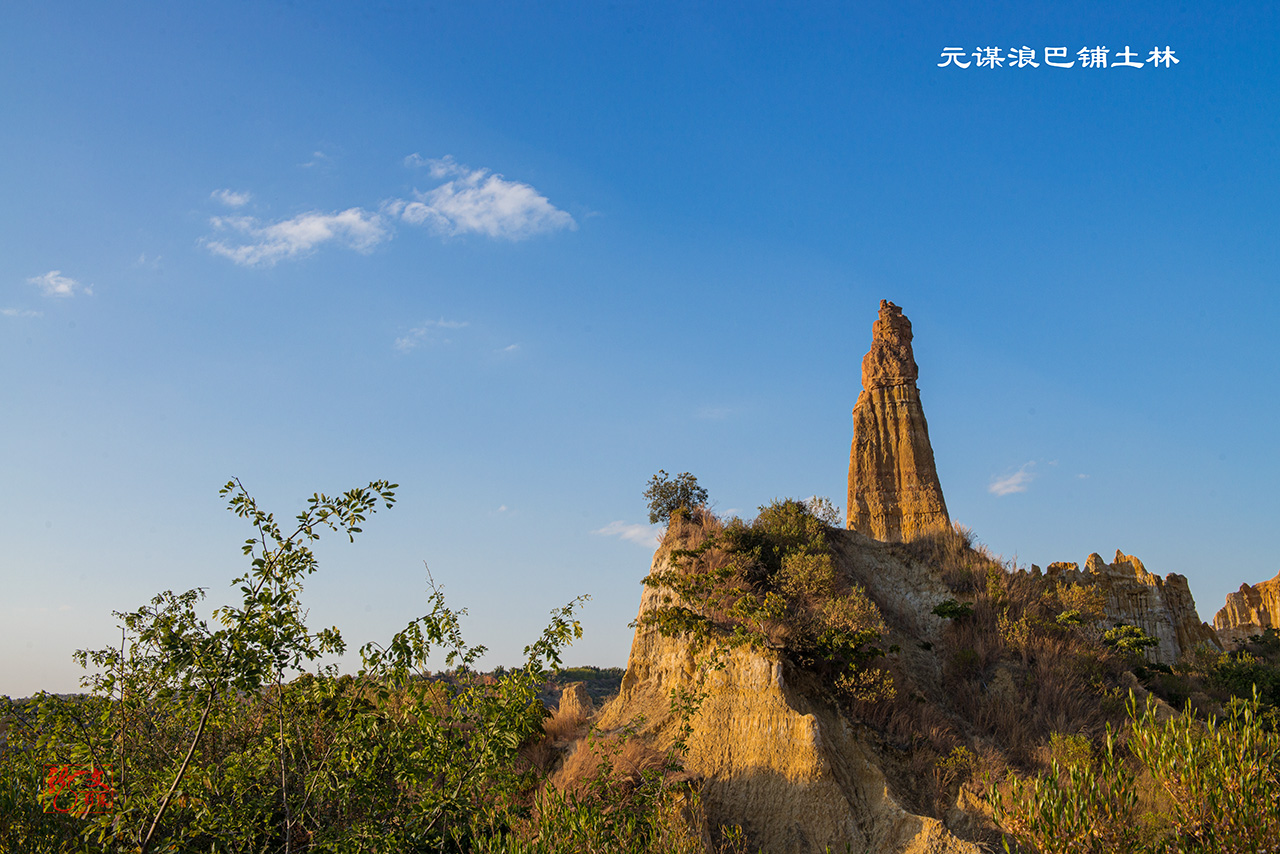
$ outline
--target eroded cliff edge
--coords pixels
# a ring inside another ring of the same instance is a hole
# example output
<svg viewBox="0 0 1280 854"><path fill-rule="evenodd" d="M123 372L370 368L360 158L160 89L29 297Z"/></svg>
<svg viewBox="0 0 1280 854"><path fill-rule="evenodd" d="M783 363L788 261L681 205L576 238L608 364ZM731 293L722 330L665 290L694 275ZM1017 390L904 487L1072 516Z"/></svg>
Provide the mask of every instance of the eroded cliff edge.
<svg viewBox="0 0 1280 854"><path fill-rule="evenodd" d="M1061 583L1085 585L1095 588L1104 598L1104 612L1098 628L1105 629L1117 624L1135 625L1159 642L1151 656L1159 663L1171 665L1200 645L1221 646L1214 629L1200 619L1186 577L1176 573L1170 573L1163 578L1148 571L1139 558L1117 551L1112 563L1108 565L1098 553L1089 554L1082 572L1076 563L1056 562L1047 567L1046 576Z"/></svg>
<svg viewBox="0 0 1280 854"><path fill-rule="evenodd" d="M595 725L606 732L639 723L639 734L666 749L677 736L682 721L672 708L672 692L703 696L689 720L684 770L703 780L702 796L710 826L742 826L752 848L784 854L850 850L908 854L979 854L978 846L955 835L938 819L915 814L902 806L864 729L849 719L821 680L790 663L782 651L739 646L715 652L701 647L687 636L670 637L642 624L644 615L661 605L663 593L647 586L642 598L636 632L620 694L603 709ZM872 598L886 603L894 622L922 638L937 637L943 622L929 610L949 593L937 575L903 563L882 546L855 532L833 530L833 553L838 571L863 583ZM654 574L671 568L671 551L690 545L688 529L670 535L652 560Z"/></svg>
<svg viewBox="0 0 1280 854"><path fill-rule="evenodd" d="M1228 594L1223 608L1215 614L1213 627L1224 646L1234 645L1245 639L1258 635L1269 629L1280 628L1280 574L1273 578L1255 585L1244 583L1237 592Z"/></svg>

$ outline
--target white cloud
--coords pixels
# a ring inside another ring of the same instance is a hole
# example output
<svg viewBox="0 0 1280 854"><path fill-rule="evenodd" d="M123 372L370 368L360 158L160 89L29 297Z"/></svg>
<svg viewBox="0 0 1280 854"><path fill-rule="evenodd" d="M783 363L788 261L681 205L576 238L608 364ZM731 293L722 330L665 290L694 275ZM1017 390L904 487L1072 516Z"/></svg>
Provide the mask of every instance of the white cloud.
<svg viewBox="0 0 1280 854"><path fill-rule="evenodd" d="M1030 470L1036 465L1034 461L1025 462L1016 472L1005 476L993 478L988 488L989 493L999 496L1025 492L1036 474Z"/></svg>
<svg viewBox="0 0 1280 854"><path fill-rule="evenodd" d="M513 343L503 348L499 348L498 352L507 353L513 353L519 351L520 347L519 343Z"/></svg>
<svg viewBox="0 0 1280 854"><path fill-rule="evenodd" d="M138 256L134 263L135 267L154 269L159 269L160 263L162 256L151 256L143 253Z"/></svg>
<svg viewBox="0 0 1280 854"><path fill-rule="evenodd" d="M309 168L321 165L326 165L331 162L332 158L322 151L313 151L311 160L297 165L302 168Z"/></svg>
<svg viewBox="0 0 1280 854"><path fill-rule="evenodd" d="M452 179L428 192L415 192L415 201L398 199L385 203L384 211L410 224L424 225L447 237L473 233L515 241L528 238L537 234L576 228L577 224L571 215L557 208L528 184L506 180L502 175L483 168L474 170L457 163L451 156L428 160L415 153L406 158L406 165L417 167L426 164L432 177Z"/></svg>
<svg viewBox="0 0 1280 854"><path fill-rule="evenodd" d="M663 529L663 525L648 525L615 521L591 533L606 536L612 536L650 548L655 547L660 544Z"/></svg>
<svg viewBox="0 0 1280 854"><path fill-rule="evenodd" d="M312 211L282 221L263 225L253 217L213 217L210 221L216 230L240 233L245 239L237 244L218 240L205 240L204 244L211 251L244 266L273 266L278 260L305 255L328 241L365 254L392 236L381 216L354 206L344 211L328 214Z"/></svg>
<svg viewBox="0 0 1280 854"><path fill-rule="evenodd" d="M448 343L449 339L441 339L436 335L436 330L460 329L469 326L469 321L457 321L441 318L437 320L430 320L410 330L406 335L395 339L394 347L402 353L407 353L429 340L435 343Z"/></svg>
<svg viewBox="0 0 1280 854"><path fill-rule="evenodd" d="M91 296L93 292L91 287L83 285L78 281L62 275L60 270L52 270L43 275L27 279L28 283L38 285L45 296L67 298L74 296L77 291Z"/></svg>
<svg viewBox="0 0 1280 854"><path fill-rule="evenodd" d="M34 310L26 310L11 308L0 309L0 316L11 317L39 317L43 316L43 312Z"/></svg>
<svg viewBox="0 0 1280 854"><path fill-rule="evenodd" d="M251 200L252 196L248 191L235 191L228 189L221 189L211 192L211 198L229 207L238 208L246 204Z"/></svg>

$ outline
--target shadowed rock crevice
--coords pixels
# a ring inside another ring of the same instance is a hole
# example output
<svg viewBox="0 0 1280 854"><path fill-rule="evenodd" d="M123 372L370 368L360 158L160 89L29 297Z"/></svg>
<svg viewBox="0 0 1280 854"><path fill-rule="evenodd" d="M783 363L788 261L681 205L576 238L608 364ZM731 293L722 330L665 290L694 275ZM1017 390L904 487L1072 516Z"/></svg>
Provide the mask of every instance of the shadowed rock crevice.
<svg viewBox="0 0 1280 854"><path fill-rule="evenodd" d="M910 541L925 533L948 529L950 522L939 480L917 384L918 369L912 353L912 326L897 305L882 299L878 318L873 324L873 342L862 363L862 389L853 412L854 427L848 482L847 527L884 542Z"/></svg>

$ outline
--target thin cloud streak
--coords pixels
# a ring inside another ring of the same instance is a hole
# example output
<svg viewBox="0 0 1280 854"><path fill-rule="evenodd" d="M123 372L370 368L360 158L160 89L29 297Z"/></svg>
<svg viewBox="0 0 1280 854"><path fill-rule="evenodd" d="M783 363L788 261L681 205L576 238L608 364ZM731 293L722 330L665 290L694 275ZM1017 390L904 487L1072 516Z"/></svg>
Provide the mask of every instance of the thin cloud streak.
<svg viewBox="0 0 1280 854"><path fill-rule="evenodd" d="M460 329L470 326L469 322L463 321L441 319L428 321L412 329L404 336L396 338L393 347L403 353L408 353L421 345L430 341L434 343L448 343L449 339L437 339L433 337L436 330L453 330Z"/></svg>
<svg viewBox="0 0 1280 854"><path fill-rule="evenodd" d="M592 531L593 534L604 536L617 537L625 541L632 542L647 548L653 548L660 544L663 526L659 525L648 525L633 523L629 523L619 520L610 523L602 528Z"/></svg>
<svg viewBox="0 0 1280 854"><path fill-rule="evenodd" d="M1017 471L1006 476L993 478L988 488L989 493L999 496L1026 492L1030 483L1034 478L1036 474L1030 470L1035 466L1035 461L1029 461L1021 466Z"/></svg>
<svg viewBox="0 0 1280 854"><path fill-rule="evenodd" d="M251 193L245 191L241 192L228 189L221 189L211 192L211 198L229 207L238 208L248 203L252 197Z"/></svg>
<svg viewBox="0 0 1280 854"><path fill-rule="evenodd" d="M60 270L52 270L40 276L28 278L27 282L38 286L46 297L69 298L73 296L78 292L87 295L93 295L92 287L84 285L80 282L69 277L62 275Z"/></svg>
<svg viewBox="0 0 1280 854"><path fill-rule="evenodd" d="M354 206L342 212L327 214L314 211L301 214L290 219L263 225L256 218L243 216L211 218L210 222L216 230L239 233L245 239L237 244L221 240L205 240L204 245L213 253L225 257L242 266L271 267L281 260L301 257L330 242L366 254L392 236L381 216Z"/></svg>

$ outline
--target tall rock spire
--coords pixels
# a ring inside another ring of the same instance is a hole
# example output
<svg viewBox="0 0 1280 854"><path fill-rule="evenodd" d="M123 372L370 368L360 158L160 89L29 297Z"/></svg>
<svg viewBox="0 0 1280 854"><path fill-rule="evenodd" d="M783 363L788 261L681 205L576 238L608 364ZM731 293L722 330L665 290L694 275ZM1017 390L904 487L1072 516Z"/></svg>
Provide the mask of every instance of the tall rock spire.
<svg viewBox="0 0 1280 854"><path fill-rule="evenodd" d="M948 529L950 522L936 468L917 385L918 368L913 356L911 324L897 305L882 299L878 318L873 324L873 342L862 363L862 390L853 411L854 428L848 484L847 527L882 541L908 541L928 532Z"/></svg>

